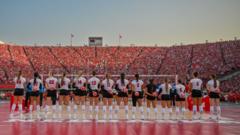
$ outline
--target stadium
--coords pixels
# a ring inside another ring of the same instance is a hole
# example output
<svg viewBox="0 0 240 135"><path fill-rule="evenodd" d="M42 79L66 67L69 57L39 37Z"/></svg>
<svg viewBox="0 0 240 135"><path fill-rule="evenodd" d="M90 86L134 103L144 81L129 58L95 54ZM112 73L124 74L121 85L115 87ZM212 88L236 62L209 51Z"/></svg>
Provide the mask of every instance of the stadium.
<svg viewBox="0 0 240 135"><path fill-rule="evenodd" d="M20 134L18 135L43 134L47 135L56 134L62 135L87 134L137 134L213 134L234 135L240 134L240 120L239 116L240 110L240 53L239 26L234 24L240 21L236 12L240 3L231 1L228 6L222 0L217 7L214 2L197 3L206 6L207 10L223 12L222 16L229 19L226 24L220 23L220 27L229 28L227 33L224 29L220 35L227 38L214 39L218 34L211 23L211 18L218 19L217 17L220 13L212 13L205 18L210 20L205 27L210 30L205 33L211 40L201 38L201 33L194 36L189 33L187 43L171 44L160 38L152 39L157 35L154 30L145 31L151 36L140 35L137 30L130 26L122 28L121 23L132 23L131 16L138 20L137 14L130 15L134 9L142 13L152 25L158 20L150 17L160 14L161 10L153 9L155 12L139 10L145 9L149 6L156 6L162 2L152 2L156 5L143 2L135 3L130 2L124 13L118 11L118 5L128 5L126 2L121 3L75 2L71 3L72 14L65 15L57 7L64 7L65 2L54 3L43 2L34 3L3 2L7 6L2 8L0 15L4 20L1 26L0 36L0 55L0 134L5 135ZM119 30L126 31L125 34L117 34L116 41L112 39L112 33L108 26L116 27L113 18L105 18L112 19L113 24L103 25L100 29L97 22L92 22L91 17L85 14L83 19L77 20L78 15L74 12L86 11L75 6L81 4L91 7L93 3L105 7L113 6L117 9L99 9L94 6L99 13L85 10L101 23L106 21L98 16L107 17L111 11L126 20L119 23ZM50 26L29 24L21 24L24 18L16 17L12 20L19 20L13 23L6 13L9 4L19 10L20 14L13 10L10 16L18 15L30 19L37 17L47 19L40 22ZM94 31L93 33L104 33L99 36L86 32L84 36L78 35L79 27L84 31ZM68 41L64 41L58 32L63 31L74 31L67 34ZM46 20L57 21L64 17L69 18L51 26L51 22ZM220 6L226 7L234 18L229 17L225 10L219 10ZM30 8L31 6L36 7L44 4L46 11ZM134 24L145 30L144 21ZM168 37L177 39L182 36L171 33ZM150 40L159 42L164 41L164 44L149 44ZM29 33L28 39L17 31ZM189 25L181 27L190 28L194 23L188 20ZM58 24L60 29L55 33L52 31ZM86 30L84 21L92 25ZM187 3L183 2L180 8L186 8ZM33 14L26 12L23 8L33 11ZM134 36L126 37L127 33L134 33ZM77 39L85 37L85 41L81 42ZM159 29L164 27L157 25L153 28ZM167 28L171 29L172 25L165 24ZM75 20L83 26L75 25ZM202 31L195 27L192 31ZM183 32L176 27L175 32ZM56 40L56 44L51 43L52 39ZM132 40L140 43L132 44ZM198 5L190 2L193 7ZM43 42L35 43L38 39ZM187 13L181 9L181 13ZM128 31L131 27L134 31ZM195 39L199 34L199 40ZM53 32L57 37L52 36ZM198 9L188 9L194 11ZM147 28L152 29L149 25ZM198 12L205 13L200 10ZM87 21L89 17L91 21Z"/></svg>

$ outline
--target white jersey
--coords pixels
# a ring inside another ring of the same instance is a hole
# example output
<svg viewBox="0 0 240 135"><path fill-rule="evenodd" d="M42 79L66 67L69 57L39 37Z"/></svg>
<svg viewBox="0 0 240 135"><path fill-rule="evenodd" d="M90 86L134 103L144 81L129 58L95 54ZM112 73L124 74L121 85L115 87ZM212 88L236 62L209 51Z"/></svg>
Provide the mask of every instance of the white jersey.
<svg viewBox="0 0 240 135"><path fill-rule="evenodd" d="M136 81L138 80L134 80L131 82L134 87L134 91L142 91L142 87L144 83L142 80L140 80Z"/></svg>
<svg viewBox="0 0 240 135"><path fill-rule="evenodd" d="M25 78L21 76L18 80L18 77L15 77L13 81L14 81L15 85L15 88L18 89L24 89L24 84L26 83L26 79Z"/></svg>
<svg viewBox="0 0 240 135"><path fill-rule="evenodd" d="M83 87L86 82L86 79L83 77L78 77L80 78L75 78L74 81L76 87L80 89L82 87Z"/></svg>
<svg viewBox="0 0 240 135"><path fill-rule="evenodd" d="M69 78L64 77L62 82L62 79L59 79L60 89L69 90L69 86L70 82L71 82Z"/></svg>
<svg viewBox="0 0 240 135"><path fill-rule="evenodd" d="M90 85L90 89L93 90L98 90L98 86L100 82L100 78L99 80L98 78L94 76L95 77L91 77L88 81L88 82Z"/></svg>
<svg viewBox="0 0 240 135"><path fill-rule="evenodd" d="M176 91L179 96L185 96L185 86L182 84L178 84L174 87L176 87Z"/></svg>
<svg viewBox="0 0 240 135"><path fill-rule="evenodd" d="M192 90L201 90L202 86L202 80L198 78L193 78L195 79L191 79L190 82L192 85Z"/></svg>
<svg viewBox="0 0 240 135"><path fill-rule="evenodd" d="M48 77L45 82L46 82L46 83L48 87L47 89L52 90L56 90L57 88L58 81L57 78L56 78L52 76L50 77Z"/></svg>
<svg viewBox="0 0 240 135"><path fill-rule="evenodd" d="M39 91L40 87L41 83L42 85L42 80L38 78L37 78L35 83L34 84L34 79L32 79L29 81L32 87L32 91Z"/></svg>
<svg viewBox="0 0 240 135"><path fill-rule="evenodd" d="M106 80L108 79L106 79L102 81L102 84L104 88L104 90L111 91L112 91L113 85L114 85L114 81L111 79Z"/></svg>
<svg viewBox="0 0 240 135"><path fill-rule="evenodd" d="M215 92L219 91L220 83L217 79L216 82L216 89L214 86L214 80L209 80L207 84L208 89L212 92Z"/></svg>
<svg viewBox="0 0 240 135"><path fill-rule="evenodd" d="M124 83L123 85L120 78L119 80L117 80L116 84L117 84L119 89L122 90L126 89L128 84L129 84L129 81L126 79L124 79Z"/></svg>
<svg viewBox="0 0 240 135"><path fill-rule="evenodd" d="M171 91L172 87L169 83L168 85L167 83L168 87L167 89L165 84L166 83L162 84L161 83L160 87L162 90L161 94L170 94L170 89Z"/></svg>

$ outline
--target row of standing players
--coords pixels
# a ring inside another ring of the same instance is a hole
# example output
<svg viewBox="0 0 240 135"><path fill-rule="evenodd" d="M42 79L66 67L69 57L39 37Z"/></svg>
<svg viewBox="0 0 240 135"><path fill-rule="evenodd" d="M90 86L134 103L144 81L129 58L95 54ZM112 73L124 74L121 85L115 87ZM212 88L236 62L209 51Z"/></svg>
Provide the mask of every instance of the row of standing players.
<svg viewBox="0 0 240 135"><path fill-rule="evenodd" d="M65 72L60 79L55 78L50 71L49 76L45 81L46 99L45 111L47 114L52 106L53 117L57 117L55 115L57 112L59 118L63 109L63 105L67 105L67 111L70 119L72 116L70 102L71 95L74 94L74 104L73 108L74 112L73 118L77 118L78 106L81 105L81 110L83 111L82 118L85 119L86 110L90 113L90 118L93 118L93 114L95 114L95 119L98 119L99 103L99 94L102 94L103 106L103 118L107 119L107 106L109 111L109 119L118 119L119 107L122 101L124 103L125 117L128 120L128 95L132 94L132 119L135 119L136 108L137 104L141 115L141 119L145 119L143 104L143 99L146 94L147 104L147 118L149 118L150 108L152 106L155 114L155 118L157 118L158 111L157 106L157 99L161 99L161 113L163 117L167 113L171 116L173 112L170 94L172 87L167 78L158 88L154 79L150 79L147 85L141 80L139 74L135 74L135 79L130 82L125 78L125 74L121 72L119 80L116 81L116 83L112 80L110 75L107 73L103 81L96 77L96 72L93 72L91 78L87 80L83 77L81 71L78 77L74 79L73 84L74 90L70 90L69 87L71 83L71 79L67 78ZM202 99L202 80L198 78L198 74L196 71L189 83L190 93L193 99L193 119L197 119L196 115L197 113L197 106L199 106L200 113L199 118L201 120L203 112ZM219 89L220 83L213 74L208 82L206 87L209 93L210 99L210 111L211 113L210 118L212 119L214 114L216 114L218 120L219 119L221 111L219 103L219 95L220 91ZM30 80L27 86L30 91L28 91L30 98L30 102L29 112L32 114L34 104L36 100L36 109L39 115L40 109L40 93L43 83L39 76L40 75L36 72L33 79ZM11 109L11 113L10 117L12 117L17 103L18 105L21 118L22 116L22 102L26 80L22 75L22 71L19 71L18 76L14 78L15 85L14 98L14 102ZM176 92L176 106L175 111L177 115L184 117L184 113L186 112L185 104L186 98L190 94L185 89L185 87L179 79L175 86ZM113 96L114 94L118 95L116 99L117 103L113 110ZM88 111L86 108L86 97L89 98L90 104ZM57 97L57 89L60 89L58 94L58 98ZM58 105L56 105L57 98L58 100ZM114 91L115 88L116 94Z"/></svg>

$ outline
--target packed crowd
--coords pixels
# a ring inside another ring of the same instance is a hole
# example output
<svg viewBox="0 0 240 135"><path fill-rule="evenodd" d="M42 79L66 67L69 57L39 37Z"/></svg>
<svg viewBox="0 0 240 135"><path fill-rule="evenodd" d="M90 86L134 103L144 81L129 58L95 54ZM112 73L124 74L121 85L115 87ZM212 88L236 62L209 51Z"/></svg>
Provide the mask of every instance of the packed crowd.
<svg viewBox="0 0 240 135"><path fill-rule="evenodd" d="M234 41L227 41L221 42L179 46L165 47L85 47L53 47L49 46L45 47L33 46L0 45L0 84L11 84L16 72L21 69L26 78L30 78L34 70L42 74L46 74L50 71L57 73L61 73L64 71L71 74L74 74L81 70L86 74L91 73L94 69L99 74L103 74L107 72L113 74L124 72L127 74L133 74L137 73L142 74L178 74L181 79L187 80L195 70L199 72L202 79L207 80L211 74L216 74L220 76L224 75L229 72L240 69L240 40L236 40ZM239 87L232 88L240 79L239 77L223 82L223 91L230 91L239 90Z"/></svg>

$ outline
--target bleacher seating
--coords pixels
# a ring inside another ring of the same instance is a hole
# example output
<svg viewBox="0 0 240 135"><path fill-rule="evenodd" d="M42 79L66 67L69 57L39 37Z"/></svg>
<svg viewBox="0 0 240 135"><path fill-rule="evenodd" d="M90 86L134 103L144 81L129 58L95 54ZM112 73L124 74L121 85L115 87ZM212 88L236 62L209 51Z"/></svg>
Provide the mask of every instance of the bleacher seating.
<svg viewBox="0 0 240 135"><path fill-rule="evenodd" d="M167 47L118 47L120 46L112 47L81 47L39 46L29 46L7 45L9 44L0 45L0 80L1 84L11 84L14 77L18 70L22 70L26 78L31 78L33 71L37 71L42 74L46 74L50 71L57 73L65 72L74 74L81 70L88 75L91 71L96 70L98 74L103 74L107 72L111 74L118 74L123 71L127 74L133 74L137 73L142 74L178 74L181 79L189 78L192 72L196 71L200 72L201 77L205 80L207 80L211 74L216 74L219 76L223 75L234 70L240 69L240 40L235 41L227 41L212 43L195 44ZM237 82L239 84L239 77L232 80L223 82L223 87L224 91L231 91ZM236 89L240 90L238 86Z"/></svg>

